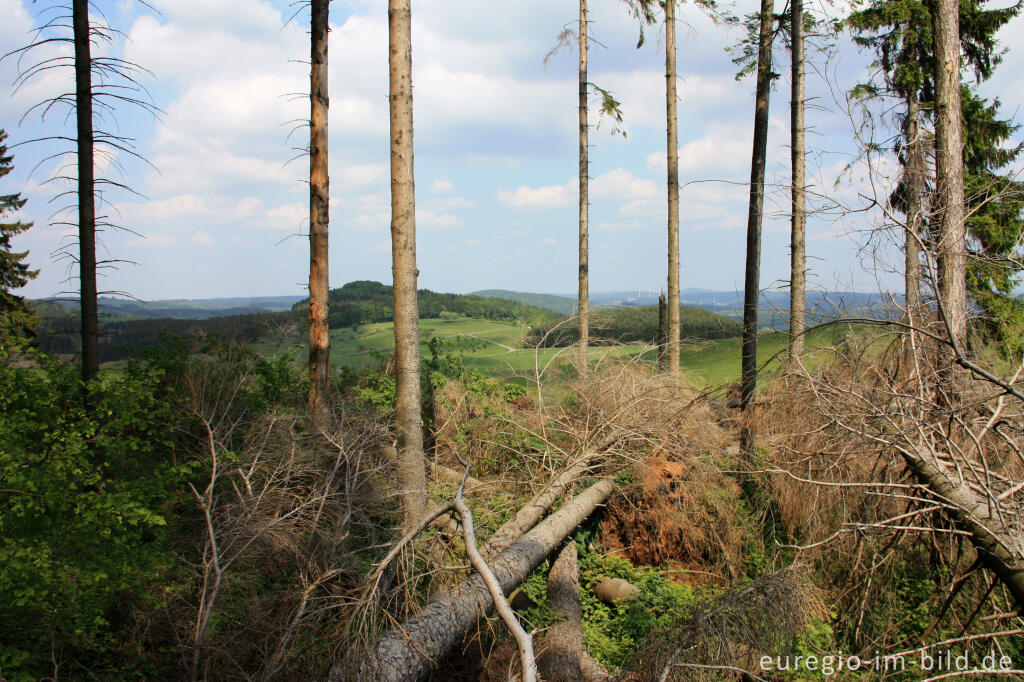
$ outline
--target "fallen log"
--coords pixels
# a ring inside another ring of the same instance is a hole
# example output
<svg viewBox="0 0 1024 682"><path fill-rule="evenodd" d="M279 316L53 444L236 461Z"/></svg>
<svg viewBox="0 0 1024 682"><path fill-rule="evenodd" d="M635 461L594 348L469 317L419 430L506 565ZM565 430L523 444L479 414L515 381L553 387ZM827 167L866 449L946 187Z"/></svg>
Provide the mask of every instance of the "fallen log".
<svg viewBox="0 0 1024 682"><path fill-rule="evenodd" d="M425 678L434 663L442 658L461 641L472 626L493 608L493 601L480 575L475 573L452 589L441 594L423 607L420 612L395 628L382 634L373 650L361 661L349 661L348 670L359 670L354 679L385 682L402 682ZM523 536L491 562L491 569L505 595L518 585L581 523L592 514L595 508L609 497L614 487L610 480L603 479L563 505L560 509ZM332 670L329 678L332 682L344 679L345 668L338 664Z"/></svg>
<svg viewBox="0 0 1024 682"><path fill-rule="evenodd" d="M501 526L487 542L481 552L487 560L500 553L514 543L517 539L534 527L553 505L589 467L594 454L588 454L579 458L548 483L549 484L527 504L522 507L513 518Z"/></svg>
<svg viewBox="0 0 1024 682"><path fill-rule="evenodd" d="M579 593L579 576L575 541L569 539L549 571L547 594L547 603L555 615L562 618L546 630L539 641L537 663L544 682L602 682L611 678L602 666L586 652L583 639L582 624L582 612Z"/></svg>
<svg viewBox="0 0 1024 682"><path fill-rule="evenodd" d="M956 526L967 532L981 560L1002 582L1014 600L1019 610L1024 609L1024 539L1015 529L1007 527L999 511L968 487L953 483L948 475L935 464L930 452L921 447L913 451L899 447L899 452L915 476L938 497L953 506L948 512Z"/></svg>

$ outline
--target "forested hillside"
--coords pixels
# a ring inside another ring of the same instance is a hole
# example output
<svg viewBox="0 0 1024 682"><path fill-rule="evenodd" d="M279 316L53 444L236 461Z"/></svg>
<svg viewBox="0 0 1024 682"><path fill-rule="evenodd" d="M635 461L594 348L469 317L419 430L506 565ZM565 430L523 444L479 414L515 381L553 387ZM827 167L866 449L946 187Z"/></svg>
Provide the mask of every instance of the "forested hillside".
<svg viewBox="0 0 1024 682"><path fill-rule="evenodd" d="M424 289L417 292L420 318L437 318L446 315L459 315L471 318L517 321L525 323L541 322L556 317L551 312L533 305L501 298L487 297L474 294L461 294L439 293ZM393 321L394 288L374 281L356 281L330 291L330 328L348 327L354 325ZM308 300L303 300L293 305L293 311L299 312L308 308Z"/></svg>
<svg viewBox="0 0 1024 682"><path fill-rule="evenodd" d="M114 361L130 357L140 357L146 347L166 346L170 337L180 337L190 343L201 337L214 336L222 340L250 344L269 340L274 343L305 329L307 301L298 301L288 311L239 314L230 308L208 308L200 316L124 319L133 311L150 311L146 306L117 306L110 315L101 316L100 362ZM442 294L424 290L420 293L420 318L438 318L449 316L543 324L558 317L555 313L514 301L470 295ZM391 287L375 282L351 282L330 292L330 329L337 329L393 320ZM80 321L75 307L49 302L33 302L33 309L40 320L35 337L36 346L46 353L68 355L76 352ZM195 308L184 308L187 314Z"/></svg>

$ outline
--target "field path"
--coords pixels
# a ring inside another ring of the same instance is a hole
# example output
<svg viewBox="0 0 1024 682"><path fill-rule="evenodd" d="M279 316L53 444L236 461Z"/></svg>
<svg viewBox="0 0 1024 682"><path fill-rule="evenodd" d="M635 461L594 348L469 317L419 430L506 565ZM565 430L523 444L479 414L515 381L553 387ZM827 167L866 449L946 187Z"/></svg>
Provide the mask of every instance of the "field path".
<svg viewBox="0 0 1024 682"><path fill-rule="evenodd" d="M478 336L474 334L464 333L458 333L457 336L464 336L483 341L487 343L501 347L510 353L522 349L517 349L496 341Z"/></svg>

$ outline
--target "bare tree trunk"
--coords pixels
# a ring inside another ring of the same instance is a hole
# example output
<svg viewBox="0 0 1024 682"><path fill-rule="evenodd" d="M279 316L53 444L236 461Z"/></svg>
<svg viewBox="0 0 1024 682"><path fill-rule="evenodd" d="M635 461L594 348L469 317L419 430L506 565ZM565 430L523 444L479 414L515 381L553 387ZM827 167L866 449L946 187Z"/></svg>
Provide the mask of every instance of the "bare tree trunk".
<svg viewBox="0 0 1024 682"><path fill-rule="evenodd" d="M310 161L310 249L308 326L309 342L309 384L308 405L311 416L319 421L325 414L328 406L329 370L329 190L328 155L328 56L329 0L311 0Z"/></svg>
<svg viewBox="0 0 1024 682"><path fill-rule="evenodd" d="M579 330L578 365L580 373L586 373L588 364L589 314L589 214L588 101L588 53L587 8L586 0L580 0L579 9L579 210L579 267L578 318Z"/></svg>
<svg viewBox="0 0 1024 682"><path fill-rule="evenodd" d="M396 414L399 462L398 470L403 528L413 527L426 510L427 499L420 400L418 318L413 149L413 104L410 0L389 0L389 40L391 157L392 236L396 394Z"/></svg>
<svg viewBox="0 0 1024 682"><path fill-rule="evenodd" d="M90 26L88 0L72 0L72 16L75 58L77 143L80 300L82 347L82 375L84 381L89 381L98 375L99 359L98 295L96 272L96 239L93 112L92 99Z"/></svg>
<svg viewBox="0 0 1024 682"><path fill-rule="evenodd" d="M493 608L493 601L479 574L475 574L424 606L418 614L380 637L375 648L360 665L358 676L353 679L387 682L405 682L424 678L429 672L433 662L441 659L462 640L468 629ZM614 487L610 480L603 479L567 503L501 554L490 566L505 595L519 584L581 523L610 495ZM337 668L332 672L332 679L341 679L341 670Z"/></svg>
<svg viewBox="0 0 1024 682"><path fill-rule="evenodd" d="M805 352L805 306L806 272L805 237L806 229L805 172L805 69L803 15L803 0L791 0L792 85L791 94L791 168L792 172L791 203L791 270L790 293L790 333L789 354L790 360L798 360Z"/></svg>
<svg viewBox="0 0 1024 682"><path fill-rule="evenodd" d="M907 154L905 186L907 204L905 238L905 302L907 314L912 325L918 322L920 299L920 249L919 240L922 233L922 204L924 192L924 154L920 130L920 108L917 89L913 88L907 95L907 110L904 132Z"/></svg>
<svg viewBox="0 0 1024 682"><path fill-rule="evenodd" d="M667 121L667 184L668 206L668 336L666 346L666 361L669 375L675 377L680 375L681 349L679 271L679 193L678 148L676 36L676 0L668 0L665 5L666 19L666 99Z"/></svg>
<svg viewBox="0 0 1024 682"><path fill-rule="evenodd" d="M959 6L957 0L937 0L933 16L935 56L935 110L938 231L937 237L938 291L940 301L945 310L950 333L956 343L966 348L967 334L966 242L960 87L960 59Z"/></svg>
<svg viewBox="0 0 1024 682"><path fill-rule="evenodd" d="M664 291L660 291L658 300L659 312L658 351L658 364L659 370L663 372L665 369L665 358L667 338L667 305Z"/></svg>
<svg viewBox="0 0 1024 682"><path fill-rule="evenodd" d="M745 411L750 407L756 387L760 250L763 210L772 53L773 0L761 0L754 129L749 197L746 255L744 308L742 335L741 408ZM754 447L754 434L751 426L743 426L741 434L741 450L744 456L752 458Z"/></svg>

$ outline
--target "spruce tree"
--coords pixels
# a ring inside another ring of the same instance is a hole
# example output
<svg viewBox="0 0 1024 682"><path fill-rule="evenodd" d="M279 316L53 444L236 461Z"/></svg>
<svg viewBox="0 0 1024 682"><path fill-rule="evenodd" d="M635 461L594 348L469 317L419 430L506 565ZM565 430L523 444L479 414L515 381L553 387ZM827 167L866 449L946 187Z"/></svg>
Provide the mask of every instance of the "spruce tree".
<svg viewBox="0 0 1024 682"><path fill-rule="evenodd" d="M969 299L984 312L984 327L995 333L1010 353L1024 346L1024 305L1013 295L1021 270L1021 238L1024 228L1021 218L1024 186L1002 170L1018 158L1023 148L1006 145L1018 127L998 115L999 101L989 102L979 97L967 83L961 83L962 130L968 260L967 285ZM934 42L932 17L933 3L918 0L873 0L845 20L857 43L877 53L881 78L858 87L863 96L900 98L904 103L901 133L895 147L905 173L892 198L893 205L907 216L907 299L916 298L917 240L927 244L936 238L928 213L934 208L926 204L928 179L921 177L929 151L921 128L934 119ZM959 32L960 48L965 69L978 83L990 77L1004 55L995 37L998 30L1021 11L1022 3L999 9L985 8L986 0L970 0L960 4Z"/></svg>
<svg viewBox="0 0 1024 682"><path fill-rule="evenodd" d="M12 222L5 222L9 215L17 212L25 205L26 199L17 194L0 194L0 350L5 350L8 346L31 334L36 320L23 297L15 295L12 290L22 287L38 275L38 271L30 270L25 260L29 252L13 252L11 242L11 237L29 229L33 224L18 221ZM8 136L4 130L0 128L0 179L9 174L13 168L13 156L8 154L8 150L4 142Z"/></svg>

